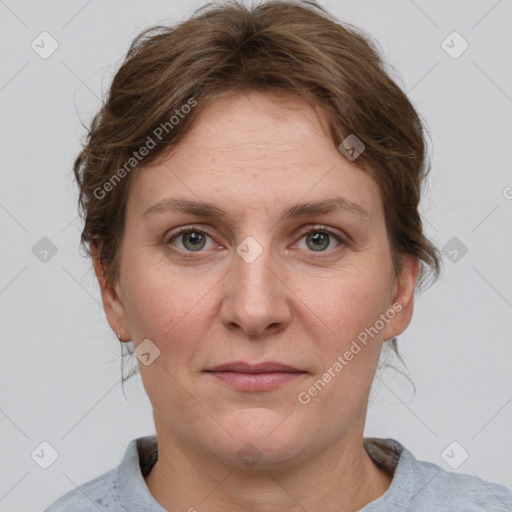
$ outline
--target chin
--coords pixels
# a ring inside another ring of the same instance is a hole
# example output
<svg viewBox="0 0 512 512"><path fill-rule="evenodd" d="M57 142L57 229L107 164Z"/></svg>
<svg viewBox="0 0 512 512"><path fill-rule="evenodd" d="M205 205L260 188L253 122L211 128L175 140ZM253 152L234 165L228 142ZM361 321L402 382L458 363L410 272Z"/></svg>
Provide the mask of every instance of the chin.
<svg viewBox="0 0 512 512"><path fill-rule="evenodd" d="M215 446L223 451L217 455L226 460L229 465L234 465L239 468L256 469L270 469L283 468L293 465L303 453L307 441L303 426L297 424L293 414L289 414L291 410L284 414L268 409L260 407L244 409L233 413L219 421L229 434L222 435L222 440L209 444L209 448Z"/></svg>

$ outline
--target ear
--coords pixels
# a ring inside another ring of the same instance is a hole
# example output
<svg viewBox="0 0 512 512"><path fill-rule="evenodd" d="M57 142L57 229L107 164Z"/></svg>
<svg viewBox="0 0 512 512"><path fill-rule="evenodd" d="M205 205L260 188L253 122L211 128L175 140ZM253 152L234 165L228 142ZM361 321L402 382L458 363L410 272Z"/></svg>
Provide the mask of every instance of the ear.
<svg viewBox="0 0 512 512"><path fill-rule="evenodd" d="M387 341L392 339L402 333L407 327L412 319L414 304L414 292L419 270L419 262L418 258L408 254L402 256L402 269L399 276L395 278L393 286L391 303L389 305L391 310L395 312L394 316L385 326L383 339Z"/></svg>
<svg viewBox="0 0 512 512"><path fill-rule="evenodd" d="M93 262L94 270L100 286L104 311L108 322L113 331L120 340L124 342L131 340L130 333L127 325L125 311L122 299L119 293L119 286L109 281L105 273L104 264L100 261L97 243L91 242L90 246L90 250Z"/></svg>

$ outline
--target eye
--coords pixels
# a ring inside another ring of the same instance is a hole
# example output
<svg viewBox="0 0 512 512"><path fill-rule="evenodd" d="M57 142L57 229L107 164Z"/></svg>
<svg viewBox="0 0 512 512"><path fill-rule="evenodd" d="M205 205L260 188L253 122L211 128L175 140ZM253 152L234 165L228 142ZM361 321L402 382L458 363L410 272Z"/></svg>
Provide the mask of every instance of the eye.
<svg viewBox="0 0 512 512"><path fill-rule="evenodd" d="M204 230L194 226L188 226L179 228L165 240L165 244L176 246L180 250L184 252L200 252L206 249L210 249L214 247L215 243L212 237ZM344 240L339 234L324 226L315 226L303 232L297 245L300 250L305 248L300 246L300 242L305 239L306 249L315 252L331 252L326 249L334 250L344 244ZM334 239L336 246L332 247Z"/></svg>
<svg viewBox="0 0 512 512"><path fill-rule="evenodd" d="M306 247L315 252L323 252L332 245L333 238L337 245L334 249L343 243L343 240L341 236L335 232L322 226L318 226L309 229L303 233L300 240L305 239Z"/></svg>
<svg viewBox="0 0 512 512"><path fill-rule="evenodd" d="M166 240L165 244L169 244L173 245L174 240L181 240L182 247L177 247L180 249L189 252L197 252L202 250L206 247L208 239L212 240L209 234L203 230L193 227L184 227L178 229L178 232L174 234Z"/></svg>

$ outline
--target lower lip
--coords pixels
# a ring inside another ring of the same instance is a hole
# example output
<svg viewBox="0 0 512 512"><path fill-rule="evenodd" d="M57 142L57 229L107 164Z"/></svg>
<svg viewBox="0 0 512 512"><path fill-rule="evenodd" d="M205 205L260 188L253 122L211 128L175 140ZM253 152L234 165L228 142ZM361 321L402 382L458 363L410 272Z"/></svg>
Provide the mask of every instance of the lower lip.
<svg viewBox="0 0 512 512"><path fill-rule="evenodd" d="M305 374L302 372L276 372L254 373L246 373L226 371L220 372L209 372L214 376L232 387L243 390L256 391L262 391L274 389L282 385L292 381Z"/></svg>

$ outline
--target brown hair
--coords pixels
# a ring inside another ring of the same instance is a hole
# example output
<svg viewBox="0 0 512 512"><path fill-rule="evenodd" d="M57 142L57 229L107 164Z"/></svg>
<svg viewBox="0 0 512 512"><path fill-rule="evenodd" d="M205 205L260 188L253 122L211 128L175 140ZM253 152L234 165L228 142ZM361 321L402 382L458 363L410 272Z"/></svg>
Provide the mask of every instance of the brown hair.
<svg viewBox="0 0 512 512"><path fill-rule="evenodd" d="M439 275L442 261L438 250L424 235L418 208L422 190L430 165L426 149L425 131L418 114L405 94L391 78L372 39L355 27L337 20L312 0L294 1L273 0L250 8L237 0L220 3L209 3L194 13L192 17L174 26L157 26L146 29L135 38L113 80L106 101L92 120L84 146L74 163L74 172L80 188L79 208L85 222L81 238L82 246L90 257L90 242L96 246L107 277L112 284L119 279L120 248L123 235L125 212L133 168L139 165L139 153L146 153L140 167L157 162L157 157L165 156L187 133L203 107L223 94L254 90L299 96L324 114L327 132L336 148L351 133L364 143L364 152L353 162L374 179L381 191L395 272L400 273L400 254L412 254L420 260L420 272L417 287L421 286L430 272L436 280ZM396 352L396 338L390 343Z"/></svg>

